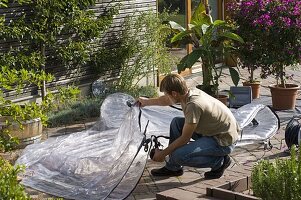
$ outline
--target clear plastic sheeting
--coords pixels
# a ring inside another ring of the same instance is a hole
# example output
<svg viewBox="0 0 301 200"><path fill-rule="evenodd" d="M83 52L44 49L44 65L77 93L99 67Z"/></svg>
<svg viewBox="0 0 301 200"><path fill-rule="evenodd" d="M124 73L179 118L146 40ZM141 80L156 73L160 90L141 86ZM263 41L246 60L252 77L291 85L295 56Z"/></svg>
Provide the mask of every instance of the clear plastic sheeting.
<svg viewBox="0 0 301 200"><path fill-rule="evenodd" d="M23 153L15 164L24 164L26 169L22 183L27 186L53 195L70 199L125 199L135 187L143 173L147 158L147 152L144 151L144 147L140 148L143 143L145 138L150 138L152 134L158 136L160 135L169 136L169 126L172 119L177 116L183 116L182 111L171 107L165 107L153 106L141 108L141 110L135 106L129 107L128 102L134 103L135 101L131 96L121 93L117 93L109 96L105 99L101 107L101 115L99 120L91 129L53 138L49 138L44 142L30 145L25 148ZM277 118L270 109L262 105L249 104L233 111L233 112L243 132L239 145L265 140L275 134L278 129L277 125L278 121ZM161 143L167 145L168 140L162 140ZM147 124L148 124L145 134L144 133ZM256 123L253 122L255 117Z"/></svg>
<svg viewBox="0 0 301 200"><path fill-rule="evenodd" d="M247 104L235 110L232 110L233 113L241 130L240 137L237 146L240 146L255 143L265 142L276 134L280 126L280 122L278 117L275 112L274 112L267 106L260 104L254 104L250 103L252 104Z"/></svg>
<svg viewBox="0 0 301 200"><path fill-rule="evenodd" d="M101 110L101 116L100 120L94 127L89 130L55 138L50 138L43 142L38 144L29 145L24 151L22 156L18 159L16 164L26 164L26 173L22 183L33 188L53 195L70 199L105 199L111 195L113 199L123 198L130 193L129 188L134 188L142 173L146 162L146 153L142 150L134 161L133 160L140 146L143 139L143 135L138 125L139 107L130 108L126 105L126 101L133 100L130 96L122 94L113 94L104 100ZM116 190L116 194L111 192Z"/></svg>

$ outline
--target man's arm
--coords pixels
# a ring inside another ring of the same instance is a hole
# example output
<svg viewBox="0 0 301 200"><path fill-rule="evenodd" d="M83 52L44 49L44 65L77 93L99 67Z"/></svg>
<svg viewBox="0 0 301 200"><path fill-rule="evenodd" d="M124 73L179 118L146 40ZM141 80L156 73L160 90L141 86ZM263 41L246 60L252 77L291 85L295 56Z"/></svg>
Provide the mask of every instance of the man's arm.
<svg viewBox="0 0 301 200"><path fill-rule="evenodd" d="M170 154L175 150L180 147L188 143L190 140L197 125L198 124L189 124L185 123L182 131L182 135L173 142L165 149L162 151L157 150L154 155L153 160L158 162L162 162L164 161L166 156Z"/></svg>
<svg viewBox="0 0 301 200"><path fill-rule="evenodd" d="M139 102L141 107L154 105L161 106L167 106L172 105L172 101L167 97L169 96L164 95L156 98L149 98L139 97L137 101Z"/></svg>

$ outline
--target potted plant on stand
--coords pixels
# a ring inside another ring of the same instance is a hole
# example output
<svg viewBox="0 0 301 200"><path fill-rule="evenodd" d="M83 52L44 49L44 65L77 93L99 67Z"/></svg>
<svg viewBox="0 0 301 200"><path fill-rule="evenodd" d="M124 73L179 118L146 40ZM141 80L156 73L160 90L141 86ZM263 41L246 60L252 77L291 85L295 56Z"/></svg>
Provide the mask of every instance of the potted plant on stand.
<svg viewBox="0 0 301 200"><path fill-rule="evenodd" d="M254 70L258 68L257 67L256 65L249 66L251 65L246 66L245 64L242 64L242 68L248 67L247 68L250 75L248 79L246 81L242 82L243 86L250 86L252 91L252 99L255 99L260 98L260 93L261 81L258 81L260 80L254 78Z"/></svg>
<svg viewBox="0 0 301 200"><path fill-rule="evenodd" d="M252 99L260 98L260 87L261 83L255 75L254 71L260 68L261 64L258 59L261 55L261 39L259 34L257 30L253 28L253 23L249 22L255 20L255 17L252 12L247 12L248 7L244 4L247 2L235 3L237 2L232 2L227 5L227 9L231 20L237 28L236 33L244 39L244 43L238 43L237 46L238 50L237 52L238 62L239 66L248 70L249 74L248 78L243 82L243 86L251 86L252 90ZM261 8L253 6L254 11Z"/></svg>
<svg viewBox="0 0 301 200"><path fill-rule="evenodd" d="M294 84L286 83L286 78L289 74L286 74L286 68L296 66L300 63L301 53L301 2L297 0L264 0L260 1L256 0L244 0L240 2L234 10L238 10L242 13L248 13L244 18L244 23L248 24L249 30L253 32L255 41L251 47L256 51L256 59L257 63L261 68L261 76L264 78L270 75L274 75L276 78L276 83L269 86L271 91L273 108L277 110L290 109L294 109L297 93L300 87L300 86Z"/></svg>
<svg viewBox="0 0 301 200"><path fill-rule="evenodd" d="M234 33L234 27L222 20L218 20L212 21L212 17L206 11L204 4L200 3L193 14L191 21L190 28L186 29L174 22L169 22L173 31L176 33L171 40L172 43L176 43L193 44L194 48L192 52L184 57L183 57L177 67L179 72L183 71L187 68L191 68L200 58L202 62L202 66L203 84L199 87L212 96L218 97L218 93L219 81L221 76L222 70L225 66L223 63L221 67L217 67L217 63L225 57L235 51L234 41L243 42L241 37ZM234 84L237 85L239 81L239 73L233 68L228 67Z"/></svg>

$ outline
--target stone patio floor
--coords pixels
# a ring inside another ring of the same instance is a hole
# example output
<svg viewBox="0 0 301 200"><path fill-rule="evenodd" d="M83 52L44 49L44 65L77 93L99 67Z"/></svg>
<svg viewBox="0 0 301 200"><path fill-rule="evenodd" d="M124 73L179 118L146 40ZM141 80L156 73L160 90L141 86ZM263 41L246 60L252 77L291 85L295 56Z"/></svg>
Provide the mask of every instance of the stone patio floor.
<svg viewBox="0 0 301 200"><path fill-rule="evenodd" d="M139 184L133 192L127 199L129 200L140 199L148 199L169 200L176 199L180 200L207 199L214 199L214 198L206 196L206 188L211 187L218 186L230 181L238 180L251 174L252 166L261 159L274 159L288 156L287 149L284 139L284 132L287 122L294 116L301 116L301 94L300 90L297 100L296 110L276 111L280 119L281 126L277 134L270 140L273 146L272 150L267 150L264 148L264 144L254 144L235 148L235 150L231 153L232 163L230 167L225 171L224 176L219 179L211 180L204 180L204 172L211 169L184 168L184 175L179 177L163 178L153 177L150 173L151 169L161 167L165 164L157 163L149 160ZM262 80L261 91L261 97L252 101L267 105L272 105L270 94L269 85L275 83L274 77L269 77L268 79ZM190 87L193 87L201 82L200 72L186 77L187 82ZM221 91L227 91L233 84L229 77L229 74L225 73L220 84ZM294 80L290 82L293 82L301 86L301 71L289 71L294 74ZM241 77L248 77L247 71L241 70Z"/></svg>
<svg viewBox="0 0 301 200"><path fill-rule="evenodd" d="M271 140L273 147L271 150L265 150L264 145L258 143L241 147L237 147L231 154L232 162L231 166L225 171L224 176L219 179L211 180L204 180L204 172L211 169L200 169L188 167L184 168L184 175L179 177L162 178L154 177L150 174L151 169L161 167L165 164L163 163L158 163L148 160L145 170L137 186L127 199L128 200L146 200L155 199L166 200L177 199L181 200L208 199L214 199L214 198L206 196L206 188L215 186L247 176L251 174L252 166L261 159L273 159L277 157L287 157L288 155L285 151L287 148L284 139L284 131L286 124L291 117L295 115L301 115L301 96L299 91L296 110L277 111L281 121L281 127L276 135ZM66 134L84 130L92 126L97 119L92 119L92 120L77 124L58 128L44 130L45 136ZM265 80L262 80L261 97L253 101L267 105L271 105L270 91L269 90L268 85L274 83L274 78L269 78ZM58 199L58 198L26 187L26 191L30 194L33 199ZM201 82L201 74L197 73L185 77L189 86L192 87ZM222 76L221 90L229 90L229 88L232 84L227 73ZM292 71L294 74L294 82L301 86L301 72L296 71ZM243 77L247 77L247 71L241 71Z"/></svg>

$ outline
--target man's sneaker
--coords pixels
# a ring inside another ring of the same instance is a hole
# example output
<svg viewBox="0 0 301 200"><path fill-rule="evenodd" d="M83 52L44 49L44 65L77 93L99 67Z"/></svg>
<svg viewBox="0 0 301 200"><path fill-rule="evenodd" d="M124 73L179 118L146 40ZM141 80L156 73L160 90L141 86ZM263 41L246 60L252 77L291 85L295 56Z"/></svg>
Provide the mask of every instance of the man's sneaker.
<svg viewBox="0 0 301 200"><path fill-rule="evenodd" d="M204 173L205 179L216 179L220 178L223 174L225 170L225 169L229 167L231 163L231 157L230 159L229 155L225 155L227 156L224 156L224 161L221 167L215 170L210 170L212 171L206 172Z"/></svg>
<svg viewBox="0 0 301 200"><path fill-rule="evenodd" d="M182 169L176 171L172 171L166 168L167 167L161 167L163 168L155 169L151 170L151 174L154 176L169 176L167 177L175 176L179 176L183 175L183 169Z"/></svg>

